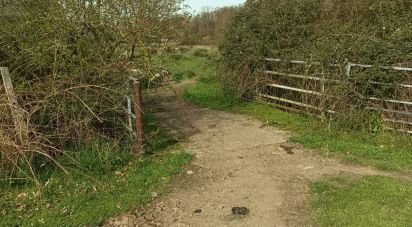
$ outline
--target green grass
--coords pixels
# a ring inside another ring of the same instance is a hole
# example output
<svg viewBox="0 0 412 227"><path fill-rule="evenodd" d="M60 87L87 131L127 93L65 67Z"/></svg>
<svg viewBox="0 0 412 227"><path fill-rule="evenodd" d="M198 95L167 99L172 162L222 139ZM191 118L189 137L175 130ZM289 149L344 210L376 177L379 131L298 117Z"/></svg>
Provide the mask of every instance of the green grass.
<svg viewBox="0 0 412 227"><path fill-rule="evenodd" d="M99 140L93 141L86 145L79 145L68 148L71 152L67 156L57 157L59 163L69 170L70 175L66 176L60 170L45 162L38 161L37 171L40 185L27 182L11 181L0 182L0 226L97 226L107 219L121 213L140 206L150 201L152 191L160 195L167 191L167 185L171 180L173 175L179 172L193 157L187 153L181 151L177 143L179 139L169 134L160 128L153 116L147 114L145 118L145 127L151 147L150 154L138 158L129 152L131 148Z"/></svg>
<svg viewBox="0 0 412 227"><path fill-rule="evenodd" d="M185 101L211 108L245 114L256 118L271 125L277 126L295 132L294 136L290 139L293 142L299 143L309 148L317 149L323 154L337 156L349 162L370 166L385 170L397 171L412 170L412 140L410 136L390 133L381 133L373 134L345 129L345 128L333 123L330 128L313 118L291 113L281 111L269 105L255 102L239 102L225 95L219 84L210 76L215 74L208 74L201 74L199 83L184 92L183 97ZM205 75L207 79L203 79L201 75Z"/></svg>
<svg viewBox="0 0 412 227"><path fill-rule="evenodd" d="M172 134L168 131L161 127L156 119L151 113L147 112L145 114L145 126L146 138L149 149L148 148L146 152L152 153L161 150L165 149L171 146L175 145L179 142L184 139L184 135L182 134Z"/></svg>
<svg viewBox="0 0 412 227"><path fill-rule="evenodd" d="M154 157L146 157L141 162L133 161L122 168L112 172L101 175L96 174L90 175L72 171L70 176L66 177L57 172L51 176L47 182L40 187L4 188L0 195L0 211L2 215L0 219L1 226L81 226L90 225L95 226L100 224L107 218L141 205L149 201L151 197L151 192L163 193L165 189L163 186L171 180L171 176L179 171L191 160L191 156L185 153L178 153L174 154L161 154Z"/></svg>
<svg viewBox="0 0 412 227"><path fill-rule="evenodd" d="M215 75L214 67L210 67L211 58L209 59L203 57L195 56L189 52L185 54L171 54L166 56L162 59L163 63L172 73L172 80L179 82L185 79L191 79L195 77L200 77L200 76L204 77L204 75Z"/></svg>
<svg viewBox="0 0 412 227"><path fill-rule="evenodd" d="M412 220L412 183L384 177L367 177L360 179L351 179L343 177L339 177L333 179L316 182L311 185L311 191L313 196L311 204L313 211L315 224L321 226L363 226L367 227L374 226L411 226Z"/></svg>
<svg viewBox="0 0 412 227"><path fill-rule="evenodd" d="M307 133L302 132L290 139L294 142L301 143L310 148L320 149L326 154L338 154L347 161L375 167L384 170L394 171L411 170L412 168L412 150L411 137L404 135L396 135L388 133L382 133L375 135L360 132L346 131L343 129L338 129L330 131L321 128L313 129Z"/></svg>
<svg viewBox="0 0 412 227"><path fill-rule="evenodd" d="M185 101L193 103L215 109L222 110L229 110L233 107L238 105L239 103L235 101L229 97L225 96L222 90L218 85L212 87L210 84L201 82L195 85L194 87L190 88L183 93L183 97Z"/></svg>

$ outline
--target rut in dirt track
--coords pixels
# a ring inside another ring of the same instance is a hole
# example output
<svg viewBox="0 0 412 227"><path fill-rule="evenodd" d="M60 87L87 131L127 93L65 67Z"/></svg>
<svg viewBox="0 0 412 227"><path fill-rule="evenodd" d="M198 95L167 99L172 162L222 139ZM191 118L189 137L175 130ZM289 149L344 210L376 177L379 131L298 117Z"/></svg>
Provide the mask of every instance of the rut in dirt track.
<svg viewBox="0 0 412 227"><path fill-rule="evenodd" d="M370 175L391 175L366 167L360 167L345 165L334 159L326 159L311 151L296 147L287 143L291 133L271 127L262 127L262 123L249 117L225 112L217 111L176 102L174 96L164 98L155 105L149 107L166 127L186 134L189 138L184 144L185 149L194 154L195 159L189 169L179 177L175 186L170 194L163 198L158 198L146 207L112 219L107 222L106 226L153 226L178 227L191 226L195 227L212 226L260 226L264 227L279 226L306 226L310 225L308 202L309 188L310 181L333 175L346 174L355 176ZM244 217L232 214L232 207L247 207L250 213ZM293 151L288 154L287 150Z"/></svg>

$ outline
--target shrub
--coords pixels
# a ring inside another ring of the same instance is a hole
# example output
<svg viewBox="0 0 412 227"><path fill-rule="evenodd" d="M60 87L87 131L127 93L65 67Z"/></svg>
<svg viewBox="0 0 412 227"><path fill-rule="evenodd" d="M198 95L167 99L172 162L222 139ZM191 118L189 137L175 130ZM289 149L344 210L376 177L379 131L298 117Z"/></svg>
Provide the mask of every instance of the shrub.
<svg viewBox="0 0 412 227"><path fill-rule="evenodd" d="M361 0L355 1L343 0L265 0L257 1L249 0L239 11L226 31L226 38L219 48L222 55L223 72L221 80L226 90L239 97L252 98L256 90L262 86L268 78L260 71L265 67L261 59L268 57L314 61L322 62L324 66L332 63L344 65L348 60L352 62L374 65L398 65L412 68L412 31L409 27L412 22L412 2L408 0ZM343 67L335 72L328 72L331 78L344 81L339 85L331 88L328 92L330 96L337 96L337 100L328 100L324 103L332 105L346 114L351 111L355 114L363 112L368 100L364 98L372 96L382 98L405 97L397 86L375 85L371 86L368 81L373 80L384 84L391 83L396 85L408 76L390 72L383 72L375 68L363 70L353 71L352 78L346 78ZM303 74L314 69L310 66L301 70ZM287 71L291 65L284 65L280 68ZM324 69L318 68L318 72ZM408 101L412 97L406 97Z"/></svg>
<svg viewBox="0 0 412 227"><path fill-rule="evenodd" d="M167 34L170 39L177 36L174 26L169 25L177 23L175 13L180 12L181 0L174 0L159 4L154 2L109 0L104 2L100 1L79 1L65 0L59 1L34 0L30 1L2 1L0 8L1 31L0 36L0 66L9 66L19 103L25 113L25 117L29 127L29 140L19 143L14 140L14 132L0 124L0 163L30 165L35 156L41 155L50 159L68 144L81 144L96 137L111 140L126 140L129 134L127 130L127 114L125 110L125 95L129 94L127 87L131 69L139 68L142 72L133 76L143 80L159 70L152 54L158 53L150 45L159 46L161 35ZM17 165L13 168L5 168L0 170L4 175L12 175L27 169ZM11 117L9 113L0 109L0 123ZM144 15L148 10L156 16L149 20L139 15ZM23 171L27 175L34 175L34 172ZM0 108L7 106L2 102ZM5 100L0 96L0 101Z"/></svg>
<svg viewBox="0 0 412 227"><path fill-rule="evenodd" d="M412 22L412 2L407 0L385 0L381 1L367 0L354 1L322 0L264 0L260 1L247 1L245 5L236 16L226 32L226 38L220 47L225 67L232 70L255 72L259 67L260 60L264 57L273 57L285 59L308 59L328 63L344 62L347 58L353 62L384 65L401 64L411 66L412 40L411 42L412 32L408 27Z"/></svg>

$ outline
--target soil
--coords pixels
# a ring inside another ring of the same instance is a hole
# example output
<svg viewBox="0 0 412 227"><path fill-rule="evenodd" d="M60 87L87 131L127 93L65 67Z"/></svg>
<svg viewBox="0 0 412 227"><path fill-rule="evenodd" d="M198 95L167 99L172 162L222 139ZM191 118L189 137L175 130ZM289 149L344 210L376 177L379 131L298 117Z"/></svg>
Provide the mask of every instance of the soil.
<svg viewBox="0 0 412 227"><path fill-rule="evenodd" d="M193 153L195 158L191 165L176 178L170 193L163 197L157 198L144 207L108 220L103 226L117 227L124 226L163 226L167 227L246 226L270 227L275 226L311 226L310 209L308 200L310 192L309 186L312 181L330 176L345 175L356 177L368 175L376 175L393 176L393 174L376 170L372 168L345 164L335 159L322 157L315 151L305 149L297 145L288 143L291 133L274 127L267 127L261 122L250 117L231 113L218 111L187 104L177 101L174 95L162 95L161 100L151 104L149 108L167 127L177 132L184 133L188 139L182 144L186 151Z"/></svg>

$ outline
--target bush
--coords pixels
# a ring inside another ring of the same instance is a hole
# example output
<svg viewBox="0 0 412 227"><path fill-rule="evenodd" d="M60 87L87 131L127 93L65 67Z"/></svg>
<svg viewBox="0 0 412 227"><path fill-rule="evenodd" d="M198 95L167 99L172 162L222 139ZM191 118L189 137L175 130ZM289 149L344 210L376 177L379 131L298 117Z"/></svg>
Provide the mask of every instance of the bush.
<svg viewBox="0 0 412 227"><path fill-rule="evenodd" d="M180 11L181 0L168 1L168 4L157 4L154 13L151 2L135 8L135 1L127 2L115 0L89 2L65 0L59 1L33 0L31 1L2 1L0 8L1 31L0 36L0 65L10 68L18 100L25 113L25 117L29 127L29 141L17 142L13 131L0 124L0 171L5 175L12 175L25 169L21 165L30 165L35 156L42 156L50 159L68 144L81 144L97 137L115 141L128 139L130 134L127 130L127 117L125 97L129 92L127 88L131 69L139 68L143 73L132 75L143 80L159 70L153 55L158 50L149 46L160 46L160 34L168 34L168 38L173 38L177 35L173 25L177 24L175 13ZM0 108L0 123L9 124L10 113ZM148 11L158 16L149 21L138 16ZM22 171L29 177L35 173L32 171ZM3 104L4 97L0 97L1 108L8 105ZM21 164L17 167L9 168L8 164ZM143 36L136 36L136 34L146 34Z"/></svg>
<svg viewBox="0 0 412 227"><path fill-rule="evenodd" d="M351 1L327 0L264 0L262 1L247 1L245 5L236 16L226 32L226 38L220 48L227 66L235 67L241 65L254 63L264 57L275 57L285 59L311 59L311 60L331 63L342 62L348 59L352 61L373 64L378 63L387 65L402 63L410 65L412 43L410 39L412 32L408 27L412 20L412 2L408 0L384 0L380 1L368 0Z"/></svg>
<svg viewBox="0 0 412 227"><path fill-rule="evenodd" d="M265 57L314 61L322 62L324 66L339 63L344 66L347 61L373 65L399 65L412 68L412 31L409 27L412 22L412 2L408 0L362 0L356 1L342 0L264 0L258 1L248 0L236 15L226 32L225 40L219 48L222 55L223 72L221 80L226 90L239 97L249 98L254 96L256 90L262 86L267 80L274 80L265 76L261 71L265 66L261 60ZM332 105L346 114L352 109L354 114L362 112L368 101L365 97L392 98L405 96L396 86L378 85L371 86L368 81L373 80L385 84L390 83L397 84L405 79L405 75L373 69L353 71L352 78L346 78L343 67L335 72L325 71L331 78L343 81L343 83L327 91L332 96L337 96L338 100L328 100L324 103ZM301 69L303 74L311 70L317 70L322 73L322 68L315 69L311 66ZM279 67L287 72L291 65L283 65ZM406 96L407 101L412 98Z"/></svg>

